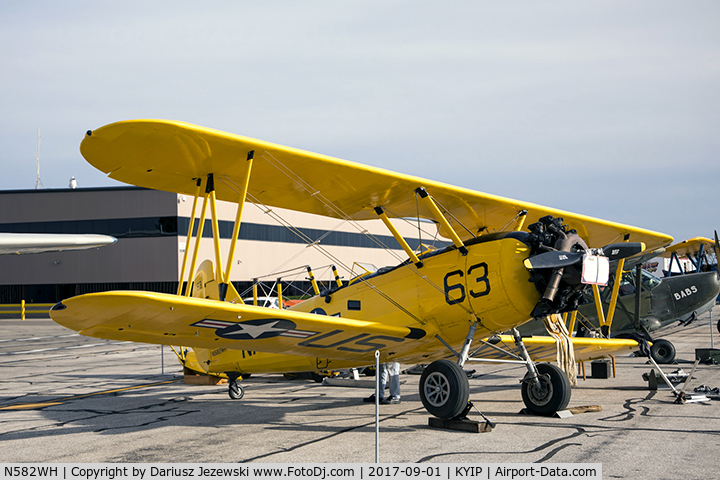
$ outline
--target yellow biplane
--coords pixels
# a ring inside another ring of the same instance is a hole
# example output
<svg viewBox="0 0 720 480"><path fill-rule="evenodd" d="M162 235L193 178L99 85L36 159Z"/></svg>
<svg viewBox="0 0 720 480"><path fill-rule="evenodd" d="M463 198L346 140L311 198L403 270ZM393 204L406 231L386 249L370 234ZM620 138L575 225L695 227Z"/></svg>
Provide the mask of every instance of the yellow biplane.
<svg viewBox="0 0 720 480"><path fill-rule="evenodd" d="M703 271L708 271L712 269L711 260L709 257L712 253L717 258L717 253L715 252L716 244L713 240L703 237L695 237L695 238L684 240L668 247L665 250L660 256L671 259L666 272L662 272L668 276L686 273L699 273ZM681 265L680 258L683 256L689 260L693 268L688 271ZM677 269L673 270L673 265L677 265Z"/></svg>
<svg viewBox="0 0 720 480"><path fill-rule="evenodd" d="M231 379L229 394L232 399L240 399L244 395L242 387L232 380L239 376L244 378L256 373L309 374L310 378L320 381L323 377L320 372L346 369L358 366L353 362L344 362L323 358L250 351L240 351L224 348L212 349L197 349L176 351L180 363L189 370L199 373L225 377L229 375ZM571 360L581 362L604 358L612 355L629 354L639 350L638 341L624 338L616 339L582 337L558 336L549 336L544 325L541 330L535 329L527 336L527 322L520 330L523 344L530 358L536 362L560 361L563 355L571 355L565 349L572 349ZM496 335L491 338L474 340L477 345L470 353L471 360L481 362L497 362L502 363L519 362L524 363L513 335ZM219 290L212 263L208 259L199 266L191 296L202 298L219 299ZM254 288L254 296L243 299L255 305L277 308L277 297L258 297ZM556 319L564 323L565 319ZM562 342L569 342L566 347Z"/></svg>
<svg viewBox="0 0 720 480"><path fill-rule="evenodd" d="M188 289L175 295L133 291L122 291L88 294L67 299L50 309L53 320L85 335L111 339L192 347L197 352L234 352L238 360L243 352L270 352L359 366L374 364L376 350L383 361L429 364L420 379L420 397L428 412L442 418L456 418L468 407L469 385L463 366L470 358L472 341L510 330L530 319L575 310L587 283L605 262L668 245L673 238L656 232L457 187L180 122L153 120L117 122L86 133L80 152L93 165L118 181L193 196L204 201L193 254L188 271ZM278 207L357 222L380 217L408 255L406 262L360 277L351 284L331 288L285 311L244 304L229 280L245 200L270 208ZM570 400L568 377L554 365L532 363L520 335L514 335L528 372L522 384L522 397L529 410L543 415L564 408ZM212 217L218 299L191 297L196 271L198 246L208 204ZM424 218L436 223L440 234L453 242L449 247L419 254L413 251L391 223L390 218ZM216 199L239 204L225 269L220 249L216 210ZM457 361L445 359L451 353Z"/></svg>

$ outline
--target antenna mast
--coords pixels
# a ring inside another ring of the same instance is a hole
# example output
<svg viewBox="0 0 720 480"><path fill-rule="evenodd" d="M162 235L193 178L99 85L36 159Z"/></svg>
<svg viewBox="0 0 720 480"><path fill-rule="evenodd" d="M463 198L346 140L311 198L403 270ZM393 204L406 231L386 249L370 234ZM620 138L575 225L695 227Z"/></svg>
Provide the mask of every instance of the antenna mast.
<svg viewBox="0 0 720 480"><path fill-rule="evenodd" d="M41 181L40 178L39 152L40 142L40 130L38 126L37 139L37 153L36 157L37 175L35 187L35 189L45 188Z"/></svg>

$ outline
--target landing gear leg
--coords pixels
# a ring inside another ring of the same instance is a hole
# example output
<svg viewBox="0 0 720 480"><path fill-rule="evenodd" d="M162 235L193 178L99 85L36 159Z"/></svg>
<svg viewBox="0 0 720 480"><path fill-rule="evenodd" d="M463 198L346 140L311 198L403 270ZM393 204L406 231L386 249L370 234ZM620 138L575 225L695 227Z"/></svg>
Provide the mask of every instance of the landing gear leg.
<svg viewBox="0 0 720 480"><path fill-rule="evenodd" d="M424 369L420 380L419 391L421 400L427 411L437 417L444 419L451 419L465 416L471 407L469 400L469 383L467 375L462 369L469 356L469 349L477 327L474 321L470 326L469 331L462 349L459 354L438 337L449 348L458 356L458 361L454 362L445 359L434 361Z"/></svg>
<svg viewBox="0 0 720 480"><path fill-rule="evenodd" d="M522 398L528 410L536 415L550 415L567 407L571 396L571 386L567 375L554 365L544 363L535 365L528 353L517 329L513 329L514 339L522 357L525 361L528 371L522 382Z"/></svg>
<svg viewBox="0 0 720 480"><path fill-rule="evenodd" d="M476 323L474 321L470 326L469 331L467 335L461 351L458 357L458 365L462 368L469 357L469 352L471 343L475 334L477 327Z"/></svg>

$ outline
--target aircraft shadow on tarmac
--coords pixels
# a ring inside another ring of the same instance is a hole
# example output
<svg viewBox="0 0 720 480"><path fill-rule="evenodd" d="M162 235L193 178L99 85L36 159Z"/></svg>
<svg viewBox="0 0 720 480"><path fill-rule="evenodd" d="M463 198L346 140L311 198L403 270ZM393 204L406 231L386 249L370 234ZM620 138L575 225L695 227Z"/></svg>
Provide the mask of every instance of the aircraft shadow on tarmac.
<svg viewBox="0 0 720 480"><path fill-rule="evenodd" d="M127 386L118 388L118 392L83 395L26 395L22 399L28 410L39 411L48 423L38 426L36 422L26 422L33 426L0 433L0 440L61 436L80 433L123 434L170 426L182 427L263 425L273 429L296 429L305 431L338 432L347 430L349 426L367 428L374 423L374 405L363 403L361 393L357 398L335 397L326 393L314 393L312 388L286 394L283 399L274 398L269 402L261 383L247 383L247 395L241 402L228 398L224 389L193 386L183 392L162 385L126 391ZM326 420L328 412L344 409L341 425L335 426ZM288 424L287 417L303 417L301 422ZM422 409L420 401L406 403L413 409ZM3 414L24 409L0 411L0 422ZM409 426L403 430L412 431L416 426ZM144 376L137 383L147 380ZM4 403L0 408L11 406Z"/></svg>
<svg viewBox="0 0 720 480"><path fill-rule="evenodd" d="M58 390L49 395L28 394L20 398L2 398L0 409L9 406L7 400L12 400L17 405L19 399L31 409L40 412L48 423L41 425L30 421L28 427L0 433L0 439L19 439L70 435L80 433L93 433L106 435L123 434L165 427L231 426L264 425L268 430L337 433L349 431L371 431L374 427L374 405L361 402L368 389L356 389L357 397L333 396L333 390L316 384L257 378L245 380L246 396L240 401L228 399L223 386L191 386L181 387L177 384L149 386L145 388L131 388L159 380L169 381L174 377L92 374L59 374L73 386L63 392ZM412 392L405 393L401 405L381 406L381 421L407 415L411 422L402 426L382 427L397 432L409 432L427 428L427 415L414 388ZM515 380L497 375L497 379L511 383L488 386L487 381L471 382L471 393L478 394L490 390L517 390L517 398L500 401L521 405L519 386ZM86 386L88 379L102 380L105 392L95 389L94 393L79 393L73 378L81 378ZM516 417L513 413L483 410L485 401L480 400L475 403L487 415L495 417ZM271 397L263 391L277 387L285 383L289 388L280 396ZM487 400L488 407L499 400ZM469 417L480 419L472 410ZM336 417L328 422L328 415ZM114 383L115 389L107 388Z"/></svg>

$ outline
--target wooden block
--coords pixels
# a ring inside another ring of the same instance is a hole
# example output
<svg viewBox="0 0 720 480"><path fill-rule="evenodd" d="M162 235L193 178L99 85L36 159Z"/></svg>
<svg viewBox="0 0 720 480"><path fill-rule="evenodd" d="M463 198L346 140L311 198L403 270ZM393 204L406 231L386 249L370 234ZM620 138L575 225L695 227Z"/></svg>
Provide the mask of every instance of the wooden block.
<svg viewBox="0 0 720 480"><path fill-rule="evenodd" d="M429 427L461 431L472 433L484 433L492 431L492 428L485 422L479 422L466 419L459 420L453 419L442 419L435 417L429 417L428 423Z"/></svg>
<svg viewBox="0 0 720 480"><path fill-rule="evenodd" d="M370 388L374 389L376 385L375 380L357 380L350 378L335 378L325 377L322 381L322 385L327 386L349 387L358 388Z"/></svg>
<svg viewBox="0 0 720 480"><path fill-rule="evenodd" d="M568 410L574 415L591 412L598 412L602 411L602 406L598 406L594 405L596 406L580 406L566 409Z"/></svg>
<svg viewBox="0 0 720 480"><path fill-rule="evenodd" d="M185 369L183 378L184 384L195 385L215 385L227 383L227 380L223 378L217 376L200 374L188 369Z"/></svg>
<svg viewBox="0 0 720 480"><path fill-rule="evenodd" d="M329 386L349 387L358 388L370 388L374 389L376 386L376 380L366 379L356 380L352 378L325 377L322 381L322 385ZM400 380L400 385L405 384L406 380ZM388 389L390 385L386 385L386 389Z"/></svg>

